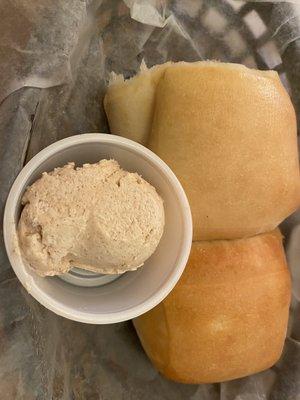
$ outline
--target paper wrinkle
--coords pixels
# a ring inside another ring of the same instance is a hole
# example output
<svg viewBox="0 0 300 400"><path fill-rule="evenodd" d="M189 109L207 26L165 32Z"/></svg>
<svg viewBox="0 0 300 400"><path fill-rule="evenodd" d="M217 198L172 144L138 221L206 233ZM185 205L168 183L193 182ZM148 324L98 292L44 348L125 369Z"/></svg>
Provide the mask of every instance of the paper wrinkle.
<svg viewBox="0 0 300 400"><path fill-rule="evenodd" d="M293 287L293 294L296 300L300 303L300 224L295 226L290 235L289 242L287 249L287 258L292 277Z"/></svg>
<svg viewBox="0 0 300 400"><path fill-rule="evenodd" d="M71 79L69 60L72 51L76 43L81 27L85 24L86 6L81 0L75 3L70 0L58 0L55 4L50 0L40 0L37 7L34 2L29 2L25 0L8 0L0 4L0 13L1 17L0 34L1 38L0 51L1 60L0 67L0 103L10 93L23 87L32 86L43 88L58 85L67 82Z"/></svg>
<svg viewBox="0 0 300 400"><path fill-rule="evenodd" d="M157 0L124 0L124 3L128 6L130 10L130 14L131 18L141 23L163 28L168 21L165 17L165 2Z"/></svg>
<svg viewBox="0 0 300 400"><path fill-rule="evenodd" d="M155 0L66 0L30 2L26 0L8 0L0 4L1 23L0 28L0 166L0 200L2 213L8 191L23 163L52 142L77 133L92 132L109 132L102 104L110 73L124 74L125 78L132 77L139 71L142 60L149 66L168 61L193 61L209 59L241 63L266 70L270 63L274 64L291 88L294 103L300 113L300 66L298 41L300 30L298 1L273 2L274 8L269 11L267 2L224 0L175 0L171 2ZM105 326L91 326L66 320L55 315L41 306L25 292L11 271L5 252L2 237L0 238L0 331L3 349L0 355L0 375L6 378L0 381L0 393L5 393L8 400L25 398L29 400L44 399L96 398L154 400L295 400L300 398L300 215L298 211L282 225L290 268L293 276L293 299L288 335L281 361L273 368L250 377L215 385L181 385L164 379L154 369L145 355L130 322ZM255 18L243 20L245 5L262 19L256 32ZM33 88L19 89L25 86L35 86L42 89ZM269 28L262 31L261 22ZM214 18L218 15L217 27Z"/></svg>

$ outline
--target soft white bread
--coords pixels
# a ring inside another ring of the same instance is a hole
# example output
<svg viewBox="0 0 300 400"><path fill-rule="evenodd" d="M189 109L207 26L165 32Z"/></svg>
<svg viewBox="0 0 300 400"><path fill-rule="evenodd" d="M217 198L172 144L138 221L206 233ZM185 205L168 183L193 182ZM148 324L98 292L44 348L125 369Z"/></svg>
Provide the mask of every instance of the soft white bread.
<svg viewBox="0 0 300 400"><path fill-rule="evenodd" d="M193 243L190 259L181 279L175 288L164 301L150 311L134 320L134 324L145 351L158 370L169 379L186 383L204 383L224 381L241 377L269 368L277 361L281 354L286 333L290 298L290 278L286 263L280 231L275 231L250 238L231 241L197 242Z"/></svg>
<svg viewBox="0 0 300 400"><path fill-rule="evenodd" d="M125 136L144 143L149 132L148 147L161 157L174 171L183 185L191 205L194 227L194 240L231 239L245 237L272 230L299 206L299 170L297 149L295 112L289 97L281 83L277 73L252 70L240 65L211 62L193 63L181 63L158 67L152 71L147 71L128 81L109 87L105 102L105 107L112 132Z"/></svg>

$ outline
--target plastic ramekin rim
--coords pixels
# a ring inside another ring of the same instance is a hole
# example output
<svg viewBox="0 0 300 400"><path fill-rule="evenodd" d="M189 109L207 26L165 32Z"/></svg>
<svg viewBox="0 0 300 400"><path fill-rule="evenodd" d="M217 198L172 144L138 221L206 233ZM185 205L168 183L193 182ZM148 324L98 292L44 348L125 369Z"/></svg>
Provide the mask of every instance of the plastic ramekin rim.
<svg viewBox="0 0 300 400"><path fill-rule="evenodd" d="M60 151L77 144L98 142L125 146L125 147L145 156L161 171L166 175L176 194L182 210L183 220L183 236L181 250L176 265L170 274L168 279L159 287L157 291L143 302L127 310L123 310L105 314L103 313L99 314L79 311L73 312L73 310L43 292L39 286L33 281L28 291L37 301L50 310L59 315L75 321L93 324L107 324L120 322L132 319L148 311L157 305L169 294L176 284L183 272L189 257L192 241L192 218L189 203L186 195L178 179L169 166L154 153L145 147L129 139L118 136L105 133L85 133L65 138L54 143L45 148L35 155L23 168L15 180L11 188L7 198L4 212L3 225L3 233L5 246L10 263L22 285L27 289L29 276L33 280L27 272L24 264L21 255L16 253L14 246L14 242L16 235L16 227L14 221L15 213L18 201L26 183L36 168L50 157Z"/></svg>

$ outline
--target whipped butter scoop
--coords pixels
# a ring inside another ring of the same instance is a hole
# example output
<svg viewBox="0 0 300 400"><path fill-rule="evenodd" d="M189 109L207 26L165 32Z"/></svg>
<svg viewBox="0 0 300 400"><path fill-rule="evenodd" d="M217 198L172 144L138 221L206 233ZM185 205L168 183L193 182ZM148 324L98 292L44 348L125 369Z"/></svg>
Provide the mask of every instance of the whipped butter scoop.
<svg viewBox="0 0 300 400"><path fill-rule="evenodd" d="M165 221L163 201L156 191L155 188L137 174L123 170L115 160L102 160L94 164L86 164L76 168L74 163L70 163L49 173L45 173L27 189L22 199L23 208L18 226L18 238L22 254L34 271L41 276L50 276L64 274L74 266L91 271L106 274L116 274L138 269L153 254L162 236Z"/></svg>

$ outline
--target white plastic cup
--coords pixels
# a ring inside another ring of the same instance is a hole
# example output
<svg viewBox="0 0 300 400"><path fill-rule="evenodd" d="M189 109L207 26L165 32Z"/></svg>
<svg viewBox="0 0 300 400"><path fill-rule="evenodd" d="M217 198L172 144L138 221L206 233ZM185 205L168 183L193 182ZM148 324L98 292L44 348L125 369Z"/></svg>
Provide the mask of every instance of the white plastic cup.
<svg viewBox="0 0 300 400"><path fill-rule="evenodd" d="M145 147L125 138L106 134L93 133L74 136L59 141L47 147L30 160L17 177L8 196L4 216L4 240L10 262L18 278L30 294L43 305L57 314L76 321L95 324L115 323L131 319L148 311L164 299L174 287L183 272L189 256L192 239L192 220L189 204L182 186L170 168L157 156ZM156 188L164 201L166 222L163 236L154 254L145 262L144 266L133 272L128 272L113 282L99 287L81 287L69 284L58 277L40 277L27 266L17 246L17 225L21 209L21 199L26 188L40 177L42 172L51 170L72 161L79 165L86 163L95 163L104 158L117 160L123 169L138 173Z"/></svg>

